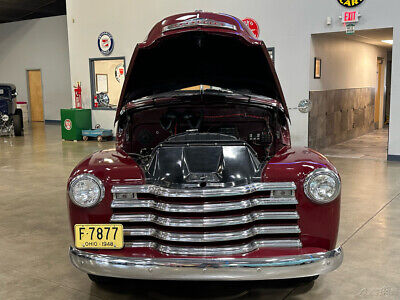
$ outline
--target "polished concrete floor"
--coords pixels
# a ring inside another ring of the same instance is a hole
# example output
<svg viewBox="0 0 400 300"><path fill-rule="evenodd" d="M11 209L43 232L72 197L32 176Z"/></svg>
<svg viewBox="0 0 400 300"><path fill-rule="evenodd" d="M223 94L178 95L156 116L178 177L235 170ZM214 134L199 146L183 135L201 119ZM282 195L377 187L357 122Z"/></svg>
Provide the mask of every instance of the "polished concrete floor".
<svg viewBox="0 0 400 300"><path fill-rule="evenodd" d="M320 276L314 283L306 284L293 280L251 282L241 283L124 281L117 285L99 287L91 282L86 275L75 269L69 262L68 250L71 240L65 197L66 180L73 167L86 155L103 148L113 147L113 142L61 142L60 126L36 124L32 130L27 130L25 137L0 137L0 148L0 299L381 299L400 299L400 163L360 158L331 157L341 174L343 182L342 212L338 244L343 245L345 256L343 264L339 269L329 274Z"/></svg>
<svg viewBox="0 0 400 300"><path fill-rule="evenodd" d="M385 161L387 160L388 140L388 127L373 131L367 134L361 136L320 150L320 152L328 157L347 158L352 158L367 159Z"/></svg>

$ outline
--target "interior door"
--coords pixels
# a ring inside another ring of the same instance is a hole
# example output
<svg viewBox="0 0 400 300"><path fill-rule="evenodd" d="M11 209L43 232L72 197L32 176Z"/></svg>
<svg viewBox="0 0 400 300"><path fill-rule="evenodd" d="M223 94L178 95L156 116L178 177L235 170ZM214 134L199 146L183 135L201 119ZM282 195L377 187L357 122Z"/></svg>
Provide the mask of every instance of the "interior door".
<svg viewBox="0 0 400 300"><path fill-rule="evenodd" d="M29 102L31 117L31 122L43 122L44 120L43 108L42 87L42 78L40 70L29 70L28 73L29 96Z"/></svg>
<svg viewBox="0 0 400 300"><path fill-rule="evenodd" d="M383 58L378 58L377 63L377 85L375 101L374 115L374 119L375 127L376 129L381 128L382 128L383 124L383 94L384 90L383 83L384 85L383 68Z"/></svg>

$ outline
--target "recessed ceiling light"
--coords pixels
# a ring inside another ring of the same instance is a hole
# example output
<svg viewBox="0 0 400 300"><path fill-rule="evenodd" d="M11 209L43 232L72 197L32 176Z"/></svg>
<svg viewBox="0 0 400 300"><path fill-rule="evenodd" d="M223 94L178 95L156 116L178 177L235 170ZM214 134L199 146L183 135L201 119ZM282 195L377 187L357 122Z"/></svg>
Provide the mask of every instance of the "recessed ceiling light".
<svg viewBox="0 0 400 300"><path fill-rule="evenodd" d="M393 40L382 40L383 43L385 43L393 45Z"/></svg>

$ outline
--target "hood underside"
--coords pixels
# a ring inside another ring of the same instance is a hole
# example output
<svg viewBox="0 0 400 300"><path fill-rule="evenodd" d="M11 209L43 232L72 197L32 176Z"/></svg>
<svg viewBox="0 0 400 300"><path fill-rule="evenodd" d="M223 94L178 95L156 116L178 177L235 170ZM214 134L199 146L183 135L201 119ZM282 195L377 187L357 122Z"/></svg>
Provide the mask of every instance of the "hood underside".
<svg viewBox="0 0 400 300"><path fill-rule="evenodd" d="M238 91L265 96L276 100L281 103L287 113L284 97L273 65L263 42L255 39L248 31L243 23L235 18L225 15L206 13L195 13L194 17L221 21L232 24L234 28L219 28L203 26L193 26L175 30L165 33L162 28L166 28L161 24L177 24L173 20L182 19L182 15L170 17L159 23L154 27L145 43L138 44L132 57L122 91L117 113L117 120L122 107L128 102L143 97L202 84L221 87Z"/></svg>

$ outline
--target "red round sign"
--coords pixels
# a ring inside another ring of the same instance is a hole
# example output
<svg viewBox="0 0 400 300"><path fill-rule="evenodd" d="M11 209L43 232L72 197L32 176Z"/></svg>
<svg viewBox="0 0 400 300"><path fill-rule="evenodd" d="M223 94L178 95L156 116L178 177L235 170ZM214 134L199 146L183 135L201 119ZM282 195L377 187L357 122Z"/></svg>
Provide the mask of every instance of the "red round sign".
<svg viewBox="0 0 400 300"><path fill-rule="evenodd" d="M250 29L257 38L259 37L259 28L258 24L254 19L250 18L246 18L242 20Z"/></svg>
<svg viewBox="0 0 400 300"><path fill-rule="evenodd" d="M70 119L65 119L64 124L65 129L67 130L71 130L72 126L72 123Z"/></svg>

